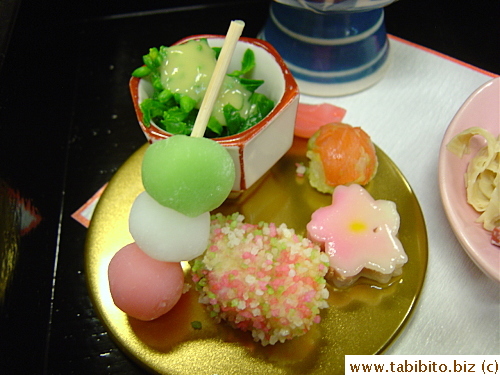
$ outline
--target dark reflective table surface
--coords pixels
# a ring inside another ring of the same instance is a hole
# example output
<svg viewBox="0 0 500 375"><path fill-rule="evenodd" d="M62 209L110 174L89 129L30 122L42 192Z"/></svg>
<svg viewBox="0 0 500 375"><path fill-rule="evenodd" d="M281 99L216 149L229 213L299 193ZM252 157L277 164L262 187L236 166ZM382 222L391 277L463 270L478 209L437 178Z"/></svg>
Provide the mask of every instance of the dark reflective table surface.
<svg viewBox="0 0 500 375"><path fill-rule="evenodd" d="M83 258L86 229L71 218L71 214L108 181L124 161L146 141L137 125L127 86L131 71L141 64L141 57L151 46L168 45L188 35L208 33L224 35L231 19L242 19L247 21L243 36L255 37L268 17L269 0L239 0L215 2L207 0L167 1L101 1L71 2L59 0L37 1L33 0L0 1L0 15L0 173L0 237L0 261L0 374L141 374L145 371L120 352L101 324L93 309L86 289ZM499 1L481 0L469 5L450 0L401 0L386 7L386 26L389 33L440 52L496 74L500 73L498 13ZM41 221L34 229L21 231L32 218L29 213L40 215ZM5 214L15 209L15 215Z"/></svg>

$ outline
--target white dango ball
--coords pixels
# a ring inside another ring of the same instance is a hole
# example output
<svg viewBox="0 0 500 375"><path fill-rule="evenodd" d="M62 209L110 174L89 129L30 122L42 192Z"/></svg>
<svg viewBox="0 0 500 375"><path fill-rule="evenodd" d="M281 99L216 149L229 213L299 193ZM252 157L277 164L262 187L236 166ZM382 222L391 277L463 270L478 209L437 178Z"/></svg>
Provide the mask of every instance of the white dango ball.
<svg viewBox="0 0 500 375"><path fill-rule="evenodd" d="M132 206L129 217L129 230L134 240L141 249L152 258L166 262L174 262L189 261L201 255L205 251L209 241L210 225L210 213L206 212L192 218L162 205L156 201L146 192L142 192L135 200Z"/></svg>

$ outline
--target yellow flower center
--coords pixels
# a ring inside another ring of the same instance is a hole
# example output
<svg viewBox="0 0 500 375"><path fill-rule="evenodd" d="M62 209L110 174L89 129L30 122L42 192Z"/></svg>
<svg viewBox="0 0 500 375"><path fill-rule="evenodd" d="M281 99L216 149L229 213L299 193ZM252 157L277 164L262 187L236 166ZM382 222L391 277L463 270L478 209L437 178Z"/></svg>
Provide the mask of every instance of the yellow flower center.
<svg viewBox="0 0 500 375"><path fill-rule="evenodd" d="M367 227L365 223L360 221L354 221L350 223L349 228L351 231L356 233L360 233L366 230Z"/></svg>

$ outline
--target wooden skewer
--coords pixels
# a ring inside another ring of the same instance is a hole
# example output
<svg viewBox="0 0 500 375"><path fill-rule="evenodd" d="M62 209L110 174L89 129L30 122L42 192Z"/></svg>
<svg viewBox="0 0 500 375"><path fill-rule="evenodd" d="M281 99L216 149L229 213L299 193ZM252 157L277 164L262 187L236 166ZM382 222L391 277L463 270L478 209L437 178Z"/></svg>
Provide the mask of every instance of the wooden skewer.
<svg viewBox="0 0 500 375"><path fill-rule="evenodd" d="M226 73L237 43L245 25L243 21L239 20L231 21L231 22L212 76L203 99L196 119L191 134L192 137L203 137L216 100L218 96L224 77Z"/></svg>

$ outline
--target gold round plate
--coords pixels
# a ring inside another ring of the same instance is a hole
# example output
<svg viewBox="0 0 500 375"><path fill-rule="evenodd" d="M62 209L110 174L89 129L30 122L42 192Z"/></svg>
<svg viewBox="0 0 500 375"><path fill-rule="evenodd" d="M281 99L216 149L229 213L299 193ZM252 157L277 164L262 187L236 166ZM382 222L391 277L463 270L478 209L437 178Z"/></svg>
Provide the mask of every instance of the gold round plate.
<svg viewBox="0 0 500 375"><path fill-rule="evenodd" d="M382 353L404 328L419 297L426 273L428 252L427 235L423 215L416 197L404 177L389 157L378 148L379 168L376 176L366 187L375 199L387 199L395 202L401 217L399 236L409 257L401 275L384 287L368 282L362 282L345 290L330 288L329 308L322 311L320 323L315 325L308 333L285 343L265 346L254 342L249 333L233 329L223 323L215 324L197 301L197 293L192 287L169 313L151 322L144 322L129 317L115 306L110 295L107 273L108 264L115 253L123 246L133 241L128 229L129 210L136 196L143 190L140 171L145 145L133 154L116 173L105 190L95 210L89 229L85 248L86 274L90 296L102 322L121 349L133 359L150 371L165 374L256 374L260 375L299 374L344 374L344 355ZM256 223L260 221L285 223L302 235L313 211L331 203L331 195L319 193L309 185L306 177L297 177L295 163L306 163L306 140L296 138L290 151L266 174L254 186L237 197L228 200L217 210L226 214L238 211L245 216L247 222ZM186 281L190 281L188 263L184 264ZM201 329L196 329L190 324L195 321L201 322Z"/></svg>

